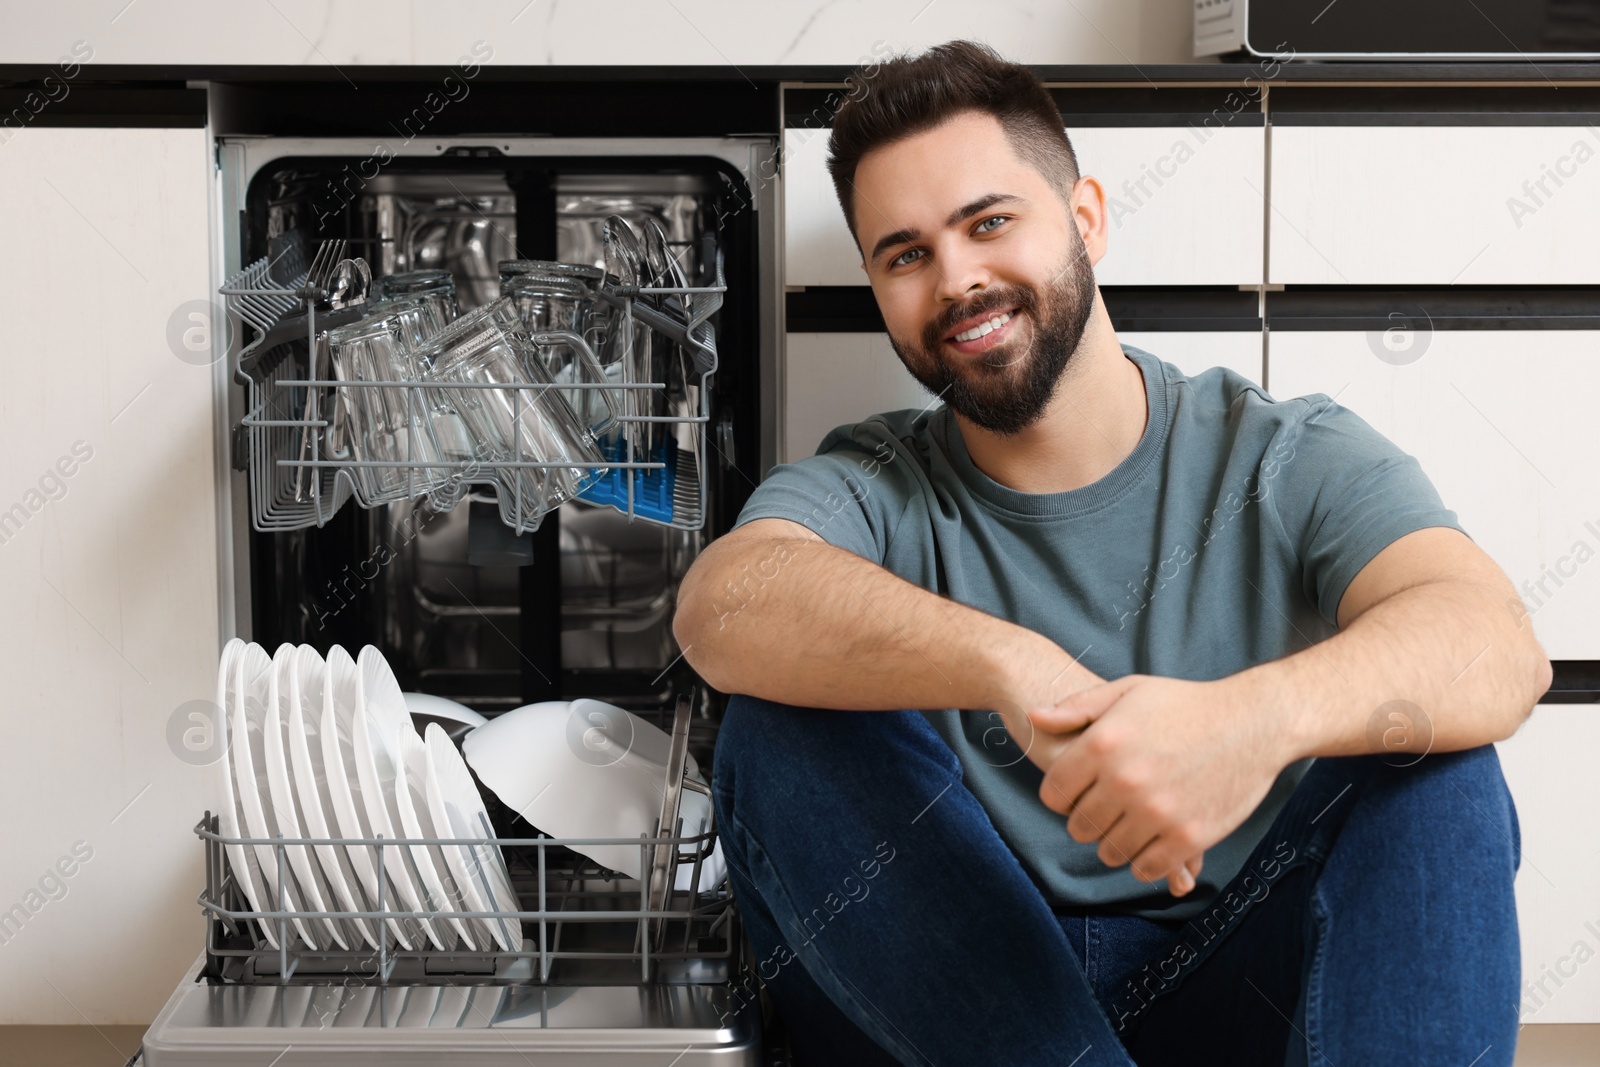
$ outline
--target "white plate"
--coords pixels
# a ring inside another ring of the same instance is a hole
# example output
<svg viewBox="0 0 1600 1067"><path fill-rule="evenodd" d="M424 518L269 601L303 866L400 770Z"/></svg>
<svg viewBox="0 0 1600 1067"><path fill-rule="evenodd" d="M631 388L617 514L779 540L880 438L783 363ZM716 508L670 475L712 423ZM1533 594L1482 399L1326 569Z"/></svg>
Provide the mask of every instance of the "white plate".
<svg viewBox="0 0 1600 1067"><path fill-rule="evenodd" d="M331 838L338 836L331 824L332 801L321 744L321 714L323 706L326 669L321 655L310 645L300 645L289 662L286 727L290 771L306 837ZM312 868L324 898L345 911L368 910L345 849L327 844L315 846ZM373 925L367 919L334 919L347 948L355 948L362 939L375 949L379 946Z"/></svg>
<svg viewBox="0 0 1600 1067"><path fill-rule="evenodd" d="M482 798L461 755L443 728L431 723L425 732L427 803L441 838L489 838L494 836ZM521 909L498 845L486 841L477 845L442 845L445 858L469 911L515 911ZM518 921L511 919L480 920L503 950L511 951L521 944Z"/></svg>
<svg viewBox="0 0 1600 1067"><path fill-rule="evenodd" d="M422 739L411 729L403 727L396 731L397 750L395 791L401 826L407 838L436 838L450 835L436 829L435 821L427 805L426 788L428 750ZM412 857L433 911L461 911L466 910L440 845L410 845ZM489 944L484 931L478 930L475 937L469 921L452 917L445 920L470 950L477 949L480 938L485 949Z"/></svg>
<svg viewBox="0 0 1600 1067"><path fill-rule="evenodd" d="M361 702L361 675L356 663L341 646L331 647L326 662L321 739L329 789L336 823L341 837L366 839L374 837L356 768L354 737L356 712ZM349 861L366 895L369 911L378 909L378 881L374 858L375 848L364 846L345 846ZM411 925L388 917L387 922L401 948L410 951L413 945L405 930ZM391 882L384 902L385 910L396 910L394 889Z"/></svg>
<svg viewBox="0 0 1600 1067"><path fill-rule="evenodd" d="M329 839L340 835L332 829L332 793L324 761L321 728L326 667L321 655L309 645L301 645L290 662L288 736L290 762L295 788L308 837ZM315 848L316 866L330 897L345 911L369 910L346 848L321 844ZM379 947L373 923L361 918L339 920L349 947L356 945L356 935L374 949Z"/></svg>
<svg viewBox="0 0 1600 1067"><path fill-rule="evenodd" d="M299 704L293 663L301 650L286 642L273 657L273 672L263 727L266 782L273 818L279 831L287 838L304 838L300 804L291 784L287 749L291 704ZM325 899L322 877L309 848L303 845L286 845L285 849L300 893L309 911L326 912L331 910ZM350 948L343 930L328 917L308 921L320 933L325 948L330 941L342 949Z"/></svg>
<svg viewBox="0 0 1600 1067"><path fill-rule="evenodd" d="M563 838L634 838L654 832L665 792L670 736L640 717L596 700L531 704L505 713L469 733L463 743L466 760L487 788L530 823L551 836ZM605 867L638 879L641 875L642 849L633 845L586 845L573 848ZM686 788L680 794L681 836L697 836L709 827L713 808L709 797ZM720 885L727 873L718 843L701 867L699 886L702 893ZM680 865L674 888L688 889L693 867ZM700 782L697 764L687 759L688 776Z"/></svg>
<svg viewBox="0 0 1600 1067"><path fill-rule="evenodd" d="M489 721L482 714L460 703L437 695L415 692L407 692L402 695L408 711L412 716L421 716L475 727Z"/></svg>
<svg viewBox="0 0 1600 1067"><path fill-rule="evenodd" d="M226 643L219 662L216 698L218 713L215 725L224 754L213 764L219 832L225 838L240 838L246 836L242 830L242 817L235 788L232 749L233 736L230 721L236 693L235 677L237 664L247 646L242 640L235 638ZM260 880L260 872L254 852L241 844L224 845L230 870L248 902L250 910L259 911L270 910L262 905L266 900ZM274 949L279 948L275 933L269 923L260 923L267 942Z"/></svg>
<svg viewBox="0 0 1600 1067"><path fill-rule="evenodd" d="M232 722L235 784L249 837L272 838L278 834L277 821L268 816L264 802L268 802L265 763L266 705L275 698L274 685L276 674L274 662L260 645L251 642L235 662L236 691ZM266 891L264 896L277 902L283 910L302 911L293 870L280 862L276 848L266 843L253 846ZM316 949L318 943L303 919L295 918L290 920L306 945Z"/></svg>
<svg viewBox="0 0 1600 1067"><path fill-rule="evenodd" d="M352 731L357 775L372 835L380 834L386 839L403 836L396 792L398 754L395 743L400 729L412 729L399 687L383 657L370 645L360 652L357 667L361 695L356 704ZM384 848L384 865L395 893L407 910L416 912L433 911L411 873L406 848ZM454 936L430 919L418 917L416 921L435 947L444 952L454 945Z"/></svg>

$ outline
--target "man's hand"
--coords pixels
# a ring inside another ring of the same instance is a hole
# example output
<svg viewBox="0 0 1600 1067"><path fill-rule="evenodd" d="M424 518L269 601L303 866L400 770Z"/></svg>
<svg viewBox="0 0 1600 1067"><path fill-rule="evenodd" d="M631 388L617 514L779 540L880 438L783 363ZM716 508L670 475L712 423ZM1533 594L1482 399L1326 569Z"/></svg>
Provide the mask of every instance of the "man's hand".
<svg viewBox="0 0 1600 1067"><path fill-rule="evenodd" d="M1029 718L1042 732L1079 731L1062 745L1041 786L1040 798L1049 809L1068 816L1067 833L1080 842L1100 841L1099 858L1112 868L1129 862L1136 878L1151 882L1186 865L1197 875L1198 864L1188 864L1239 826L1261 802L1288 760L1262 709L1226 680L1197 682L1135 674L1098 685L1045 708L1030 711Z"/></svg>

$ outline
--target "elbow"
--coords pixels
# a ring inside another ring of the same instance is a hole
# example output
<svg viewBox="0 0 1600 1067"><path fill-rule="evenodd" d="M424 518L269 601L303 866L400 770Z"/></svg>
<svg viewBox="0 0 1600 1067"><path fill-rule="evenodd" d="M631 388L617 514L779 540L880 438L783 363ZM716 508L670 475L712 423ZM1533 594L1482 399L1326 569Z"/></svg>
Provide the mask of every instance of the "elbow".
<svg viewBox="0 0 1600 1067"><path fill-rule="evenodd" d="M696 580L698 563L680 583L678 598L672 621L672 631L683 658L699 675L706 684L719 691L726 692L715 652L716 617L716 612L700 587L704 583Z"/></svg>

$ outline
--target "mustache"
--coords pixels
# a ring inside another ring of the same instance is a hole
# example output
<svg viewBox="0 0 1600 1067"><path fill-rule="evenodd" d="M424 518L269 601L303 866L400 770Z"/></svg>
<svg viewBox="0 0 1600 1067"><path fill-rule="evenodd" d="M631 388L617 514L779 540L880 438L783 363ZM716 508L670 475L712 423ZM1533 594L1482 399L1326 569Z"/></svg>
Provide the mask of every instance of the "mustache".
<svg viewBox="0 0 1600 1067"><path fill-rule="evenodd" d="M1011 286L999 289L987 290L971 301L948 307L926 325L923 339L928 350L936 350L961 321L984 313L1013 307L1031 314L1037 311L1037 296L1032 288L1018 286Z"/></svg>

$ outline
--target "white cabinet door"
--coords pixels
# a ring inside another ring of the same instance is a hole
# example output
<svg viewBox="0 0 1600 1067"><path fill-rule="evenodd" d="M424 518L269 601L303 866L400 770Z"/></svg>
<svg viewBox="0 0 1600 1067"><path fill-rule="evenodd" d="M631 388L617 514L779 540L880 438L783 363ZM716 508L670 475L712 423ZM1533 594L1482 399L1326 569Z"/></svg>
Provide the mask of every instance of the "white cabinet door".
<svg viewBox="0 0 1600 1067"><path fill-rule="evenodd" d="M1082 173L1098 178L1106 190L1110 229L1107 254L1095 268L1101 284L1144 285L1259 284L1263 274L1263 129L1231 128L1201 132L1192 127L1088 127L1069 131ZM787 129L783 136L785 284L792 287L869 284L826 169L828 129Z"/></svg>
<svg viewBox="0 0 1600 1067"><path fill-rule="evenodd" d="M1261 332L1229 332L1217 331L1169 332L1119 331L1117 335L1121 342L1140 348L1177 367L1187 376L1193 377L1213 367L1222 366L1230 368L1258 385L1262 384L1263 350Z"/></svg>
<svg viewBox="0 0 1600 1067"><path fill-rule="evenodd" d="M859 254L847 225L826 166L829 132L828 128L796 128L783 130L782 169L784 224L784 285L793 287L855 285L868 285Z"/></svg>
<svg viewBox="0 0 1600 1067"><path fill-rule="evenodd" d="M1271 143L1270 282L1290 284L1593 284L1600 280L1600 258L1594 251L1600 228L1600 133L1585 126L1307 126L1274 126Z"/></svg>
<svg viewBox="0 0 1600 1067"><path fill-rule="evenodd" d="M1600 720L1591 704L1541 704L1516 734L1496 746L1518 814L1523 854L1515 885L1522 950L1522 989L1519 1012L1521 1023L1600 1023L1600 858L1600 780L1593 772L1594 753L1600 750Z"/></svg>
<svg viewBox="0 0 1600 1067"><path fill-rule="evenodd" d="M934 399L912 376L891 348L886 333L788 333L786 346L783 403L784 418L779 462L790 462L813 455L827 432L841 424L857 422L879 412L930 406Z"/></svg>
<svg viewBox="0 0 1600 1067"><path fill-rule="evenodd" d="M1296 332L1276 330L1269 335L1269 389L1279 400L1320 391L1333 397L1416 458L1472 538L1502 566L1518 590L1547 653L1553 659L1600 659L1600 449L1594 434L1594 406L1600 394L1600 331L1440 331L1428 335L1422 356L1401 366L1376 356L1383 340L1362 332Z"/></svg>
<svg viewBox="0 0 1600 1067"><path fill-rule="evenodd" d="M1110 285L1258 285L1263 279L1264 173L1264 132L1260 126L1217 129L1162 127L1088 127L1069 130L1082 174L1096 177L1105 189L1110 225L1107 252L1095 269L1098 282Z"/></svg>
<svg viewBox="0 0 1600 1067"><path fill-rule="evenodd" d="M183 758L182 731L205 721L188 719L184 704L212 696L218 651L217 514L213 457L213 373L203 343L186 348L184 331L204 328L182 306L209 296L208 138L202 129L24 128L0 145L0 233L7 235L0 275L7 311L0 320L0 598L0 671L6 682L0 713L8 759L0 783L0 808L8 813L0 926L0 1024L132 1023L151 1019L201 947L204 931L194 901L204 855L191 829L211 802L207 769Z"/></svg>

